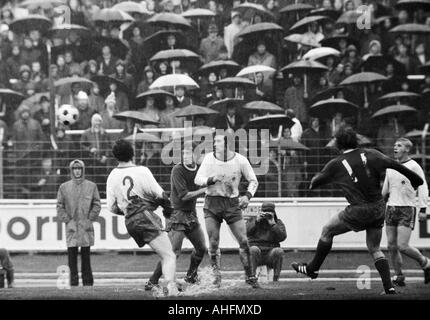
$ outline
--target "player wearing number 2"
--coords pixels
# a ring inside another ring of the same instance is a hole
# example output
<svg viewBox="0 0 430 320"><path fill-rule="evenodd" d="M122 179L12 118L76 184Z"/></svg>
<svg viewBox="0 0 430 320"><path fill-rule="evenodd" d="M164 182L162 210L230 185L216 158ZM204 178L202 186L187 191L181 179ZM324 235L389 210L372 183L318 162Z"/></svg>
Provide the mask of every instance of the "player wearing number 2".
<svg viewBox="0 0 430 320"><path fill-rule="evenodd" d="M346 199L351 204L334 217L323 227L322 234L318 243L314 258L309 264L293 262L292 266L296 271L314 279L318 277L318 271L331 249L333 237L351 231L359 232L366 229L366 242L369 252L374 259L376 268L380 274L386 294L396 294L390 276L390 271L388 262L380 248L380 244L385 215L385 204L382 197L380 180L383 173L387 168L395 170L407 177L415 189L424 182L420 176L398 162L393 160L373 149L358 148L356 132L350 128L340 128L336 135L336 144L342 154L332 160L323 168L322 172L318 174L312 179L310 188L313 189L329 183L334 183L344 191Z"/></svg>
<svg viewBox="0 0 430 320"><path fill-rule="evenodd" d="M126 140L117 140L113 147L112 152L119 163L117 167L112 170L107 180L107 205L109 210L113 213L125 216L125 222L127 230L130 235L136 242L139 247L143 247L146 243L161 257L162 272L167 283L168 296L177 295L177 286L175 281L176 263L176 257L167 234L163 229L161 218L153 212L158 206L162 206L164 216L169 217L172 212L170 201L147 167L141 166L136 166L132 161L134 154L133 146Z"/></svg>

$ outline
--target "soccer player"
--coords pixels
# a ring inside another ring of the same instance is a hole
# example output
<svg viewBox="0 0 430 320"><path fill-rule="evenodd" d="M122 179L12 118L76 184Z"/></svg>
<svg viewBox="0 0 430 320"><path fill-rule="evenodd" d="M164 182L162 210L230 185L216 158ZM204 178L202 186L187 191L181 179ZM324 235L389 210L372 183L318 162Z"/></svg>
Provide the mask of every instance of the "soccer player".
<svg viewBox="0 0 430 320"><path fill-rule="evenodd" d="M314 279L318 277L318 271L331 249L334 236L340 235L350 231L359 231L366 230L366 241L367 247L375 262L375 266L381 277L385 293L390 294L396 293L390 278L390 271L388 262L380 248L380 244L384 219L385 204L381 192L380 180L385 169L390 168L395 170L406 176L411 182L411 186L415 189L424 182L418 175L404 166L373 149L358 148L357 134L353 129L341 127L335 135L337 147L343 153L332 160L312 180L310 186L311 190L331 182L337 185L344 191L347 201L351 204L331 219L323 228L313 260L309 264L293 262L292 266L296 271Z"/></svg>
<svg viewBox="0 0 430 320"><path fill-rule="evenodd" d="M166 224L166 229L169 233L170 240L174 251L177 257L180 255L183 241L185 236L192 244L194 249L191 255L189 268L185 278L185 282L192 284L196 283L198 279L198 268L207 250L203 231L198 220L196 210L196 201L197 197L205 193L206 188L198 188L194 182L198 167L195 161L192 148L184 148L182 152L182 162L174 166L171 175L171 200L174 210ZM162 274L161 263L158 263L156 268L153 274L145 286L145 290L150 290L158 281Z"/></svg>
<svg viewBox="0 0 430 320"><path fill-rule="evenodd" d="M410 236L415 224L416 206L416 193L409 180L403 175L391 169L387 169L386 176L382 191L382 195L388 198L385 216L387 240L392 263L396 274L392 282L399 286L405 286L405 277L402 272L402 254L414 259L424 271L424 280L425 284L430 283L430 259L426 257L417 249L409 245ZM428 186L425 180L424 172L418 163L409 157L409 153L413 145L411 141L405 138L398 138L394 145L394 157L397 161L418 174L425 181L418 188L419 221L425 221L428 196Z"/></svg>
<svg viewBox="0 0 430 320"><path fill-rule="evenodd" d="M176 257L172 249L172 246L167 234L163 229L161 218L153 212L158 206L162 206L164 215L169 216L172 210L169 200L161 187L157 182L148 168L143 166L136 166L132 161L134 154L133 146L127 141L122 139L115 142L112 151L113 155L119 162L118 166L111 171L107 180L107 205L109 210L114 214L125 215L125 222L127 230L130 235L136 242L140 248L147 244L161 257L162 272L167 283L167 294L170 296L177 295L178 291L175 279L176 265Z"/></svg>
<svg viewBox="0 0 430 320"><path fill-rule="evenodd" d="M195 184L202 186L207 186L204 208L205 224L209 239L209 254L215 277L214 284L220 286L221 282L220 263L219 236L221 223L225 220L240 246L239 253L241 261L244 267L246 278L246 283L255 288L259 287L257 279L252 272L250 254L250 250L246 233L246 227L241 210L247 207L250 200L257 190L258 182L255 174L249 162L244 156L229 149L227 135L221 135L217 134L214 139L214 145L215 151L210 153L206 154L198 171L195 178ZM249 182L246 195L239 197L239 191L238 187L242 176Z"/></svg>

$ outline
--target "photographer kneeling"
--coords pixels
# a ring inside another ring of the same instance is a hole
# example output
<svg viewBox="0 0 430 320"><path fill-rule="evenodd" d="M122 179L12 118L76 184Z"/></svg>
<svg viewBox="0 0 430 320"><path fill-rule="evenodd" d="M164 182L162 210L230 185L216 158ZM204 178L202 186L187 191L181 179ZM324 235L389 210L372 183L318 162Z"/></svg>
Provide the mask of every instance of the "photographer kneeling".
<svg viewBox="0 0 430 320"><path fill-rule="evenodd" d="M287 236L285 226L281 220L277 218L275 210L275 204L270 202L264 202L258 215L249 219L247 222L247 233L250 250L253 271L254 275L258 266L264 265L273 270L273 281L278 281L282 267L283 251L279 243L286 239Z"/></svg>

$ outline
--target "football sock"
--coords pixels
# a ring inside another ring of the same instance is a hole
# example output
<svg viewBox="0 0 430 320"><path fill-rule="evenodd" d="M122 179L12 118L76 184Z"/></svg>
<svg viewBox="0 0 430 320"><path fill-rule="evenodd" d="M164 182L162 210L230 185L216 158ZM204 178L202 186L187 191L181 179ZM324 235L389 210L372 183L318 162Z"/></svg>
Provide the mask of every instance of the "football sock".
<svg viewBox="0 0 430 320"><path fill-rule="evenodd" d="M150 282L154 284L158 284L160 277L161 279L162 273L162 267L161 262L158 262L156 268L153 273L149 280Z"/></svg>
<svg viewBox="0 0 430 320"><path fill-rule="evenodd" d="M307 266L307 270L313 272L318 271L323 263L326 257L331 250L332 246L332 241L328 242L323 241L320 239L317 246L315 255L313 259Z"/></svg>
<svg viewBox="0 0 430 320"><path fill-rule="evenodd" d="M197 270L203 258L203 257L196 256L195 252L193 250L193 252L190 259L190 265L188 270L187 275L190 276L197 272Z"/></svg>
<svg viewBox="0 0 430 320"><path fill-rule="evenodd" d="M381 257L381 258L376 259L374 264L380 275L383 285L384 289L387 290L393 287L393 286L390 275L390 270L389 266L388 261L385 257Z"/></svg>
<svg viewBox="0 0 430 320"><path fill-rule="evenodd" d="M250 252L249 247L243 249L241 248L239 249L239 253L240 259L243 265L245 271L245 275L248 277L251 276L255 276L252 274L251 261Z"/></svg>

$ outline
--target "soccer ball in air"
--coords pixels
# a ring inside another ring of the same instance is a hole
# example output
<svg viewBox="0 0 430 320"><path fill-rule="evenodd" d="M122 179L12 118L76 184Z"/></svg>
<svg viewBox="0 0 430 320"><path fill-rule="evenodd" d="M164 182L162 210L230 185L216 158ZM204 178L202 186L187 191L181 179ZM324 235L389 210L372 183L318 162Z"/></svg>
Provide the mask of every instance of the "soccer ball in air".
<svg viewBox="0 0 430 320"><path fill-rule="evenodd" d="M59 121L66 126L69 126L73 124L78 120L79 116L79 110L75 107L71 105L67 104L63 104L58 110L58 113L57 113Z"/></svg>

